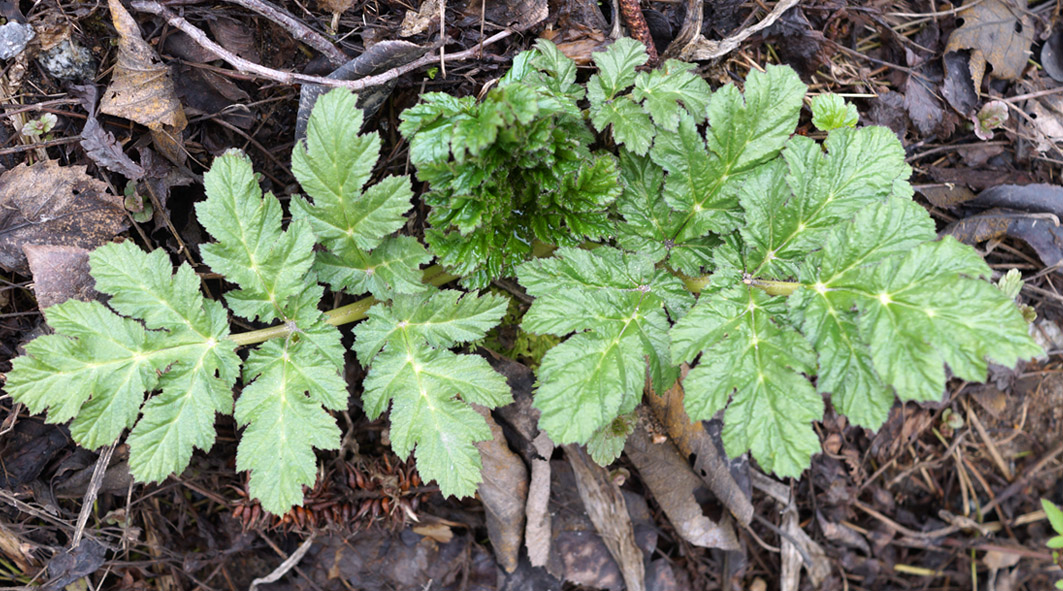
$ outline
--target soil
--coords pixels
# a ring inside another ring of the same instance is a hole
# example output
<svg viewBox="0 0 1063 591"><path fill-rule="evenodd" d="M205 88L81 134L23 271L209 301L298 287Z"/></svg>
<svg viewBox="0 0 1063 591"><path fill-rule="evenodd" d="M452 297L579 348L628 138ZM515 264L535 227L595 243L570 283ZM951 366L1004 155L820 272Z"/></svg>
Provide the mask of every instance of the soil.
<svg viewBox="0 0 1063 591"><path fill-rule="evenodd" d="M93 218L87 239L104 227L143 246L166 249L177 263L207 240L191 208L204 197L201 176L213 158L231 147L245 150L262 174L263 187L286 199L299 188L287 167L300 114L300 85L241 72L145 6L174 11L231 54L283 74L328 75L337 63L378 48L378 74L421 56L468 51L510 25L514 32L444 66L433 60L363 92L367 130L379 131L384 144L376 176L411 172L396 116L428 91L472 96L504 74L515 55L541 37L551 39L581 65L613 39L613 2L485 0L487 5L389 0L275 0L272 14L250 11L243 0L122 2L140 31L124 31L106 2L0 0L0 17L36 32L36 40L8 56L0 80L0 189L19 166L47 161L82 169L117 217ZM532 567L526 549L514 563L501 563L482 501L446 499L417 475L415 464L390 452L387 421L366 418L359 397L362 371L351 354L345 374L353 392L347 412L334 413L345 437L342 450L319 453L320 477L304 508L277 518L247 496L246 474L235 470L238 429L231 418L218 417L218 441L209 453L197 453L185 473L151 485L131 481L125 445L91 452L75 446L65 425L52 425L6 396L0 399L0 580L10 587L191 590L519 590L624 588L623 568L590 521L562 447L536 460L553 467L551 509L557 516L546 567ZM624 456L605 473L630 516L634 544L644 553L646 590L1044 590L1062 577L1041 498L1063 505L1063 346L1046 336L1047 356L1018 368L995 368L987 386L952 379L941 403L896 403L885 426L873 433L831 413L815 426L824 448L802 478L764 484L746 458L720 460L753 510L749 524L735 527L734 549L698 547L674 526L632 460ZM680 36L689 11L702 10L701 41L742 37L733 50L699 60L698 71L715 89L771 62L792 65L814 93L838 92L858 106L861 122L891 127L905 146L918 195L944 232L960 233L956 222L1001 214L969 199L988 189L1042 183L1058 191L1063 153L1063 73L1058 4L1017 0L977 0L967 9L941 1L813 0L773 13L794 3L650 0L641 3L646 30L662 56L692 40ZM1055 223L1020 224L991 217L981 231L965 234L997 272L1018 268L1027 282L1019 299L1034 309L1041 333L1058 335L1063 309L1059 221L1051 206L1023 194L1010 205L1011 214ZM58 292L91 298L91 285L52 285L32 270L66 251L49 251L0 263L0 371L7 371L25 343L46 331L38 303ZM117 76L164 71L175 81L171 98L154 87L157 76L129 79L133 88L155 103L138 119L128 105L111 105L104 90ZM534 443L510 415L494 413L510 446L530 465ZM124 200L130 164L149 171L152 187L138 186L141 202ZM697 500L713 522L734 520L707 488ZM992 130L978 128L991 101L1010 118ZM331 46L331 51L295 40L301 29L279 17L281 12ZM22 126L46 113L56 115L54 127L35 137ZM419 201L407 234L421 236L427 208ZM509 381L530 391L533 380L517 362ZM97 151L86 148L90 120L98 122ZM219 278L203 271L207 293L220 290ZM492 338L513 343L516 329L509 325ZM17 230L0 214L0 238ZM136 54L146 60L131 68L121 57ZM11 38L0 27L0 52ZM806 111L800 130L813 134Z"/></svg>

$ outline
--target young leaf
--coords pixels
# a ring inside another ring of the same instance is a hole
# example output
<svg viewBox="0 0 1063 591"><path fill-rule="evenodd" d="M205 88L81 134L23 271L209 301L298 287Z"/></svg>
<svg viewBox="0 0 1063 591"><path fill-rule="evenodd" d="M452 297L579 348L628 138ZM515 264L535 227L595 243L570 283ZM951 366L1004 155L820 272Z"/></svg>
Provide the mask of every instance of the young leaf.
<svg viewBox="0 0 1063 591"><path fill-rule="evenodd" d="M631 95L634 100L643 103L644 108L651 116L656 127L666 131L675 132L678 128L679 118L684 109L700 124L707 118L707 107L712 93L708 84L704 79L693 72L697 65L668 59L661 68L639 73L635 80L635 85Z"/></svg>
<svg viewBox="0 0 1063 591"><path fill-rule="evenodd" d="M427 480L436 480L444 495L471 496L480 482L481 460L474 443L492 437L486 422L469 404L478 404L492 408L510 402L511 396L506 380L481 357L453 353L447 349L460 343L481 338L500 320L507 307L505 299L496 295L475 296L447 290L427 296L399 296L391 307L375 306L369 311L369 319L355 329L355 350L361 363L369 368L363 391L364 410L371 419L378 417L391 405L391 442L396 455L404 458L414 451L420 474Z"/></svg>
<svg viewBox="0 0 1063 591"><path fill-rule="evenodd" d="M204 186L210 198L196 205L197 217L203 227L218 241L201 247L204 261L216 272L238 284L242 288L228 293L227 300L234 312L249 319L274 320L279 319L286 300L303 287L303 277L312 263L313 235L302 224L295 224L285 232L281 231L281 205L272 194L262 196L249 159L240 152L230 151L217 158L211 168L204 176Z"/></svg>
<svg viewBox="0 0 1063 591"><path fill-rule="evenodd" d="M709 148L723 162L724 174L733 174L746 170L775 156L795 130L806 87L794 71L788 67L768 65L765 72L751 71L745 83L745 92L741 94L733 84L722 87L712 95L708 108L710 126L706 133L706 142Z"/></svg>
<svg viewBox="0 0 1063 591"><path fill-rule="evenodd" d="M1063 511L1053 503L1046 499L1041 499L1041 504L1050 524L1055 532L1063 537Z"/></svg>
<svg viewBox="0 0 1063 591"><path fill-rule="evenodd" d="M813 124L822 131L829 131L844 127L855 127L859 119L856 106L845 102L843 98L835 94L820 94L812 98Z"/></svg>
<svg viewBox="0 0 1063 591"><path fill-rule="evenodd" d="M393 293L416 293L426 288L420 282L420 265L431 259L416 240L387 237L404 225L406 212L410 209L412 196L409 179L402 177L389 177L366 189L366 185L379 155L380 143L378 134L359 134L363 115L356 105L356 96L343 89L336 89L320 97L308 121L306 142L297 145L292 155L293 173L312 201L293 196L291 203L293 220L308 223L327 252L319 255L314 267L321 279L334 288L356 293L368 292L380 299L389 299Z"/></svg>
<svg viewBox="0 0 1063 591"><path fill-rule="evenodd" d="M753 287L738 285L704 293L692 310L674 326L671 332L673 360L677 363L691 361L700 353L700 361L684 381L686 411L692 420L708 419L725 407L723 437L725 451L732 458L749 450L762 466L780 476L798 476L809 465L811 455L819 451L819 441L810 423L822 417L823 402L806 377L815 374L815 355L802 336L791 328L775 321L773 317L785 310L785 299L772 297Z"/></svg>
<svg viewBox="0 0 1063 591"><path fill-rule="evenodd" d="M518 278L529 294L537 298L523 318L522 328L527 331L564 337L573 332L578 333L549 351L544 358L539 373L540 385L535 396L535 405L541 412L540 426L558 443L588 440L621 413L630 412L639 401L645 380L645 359L649 358L649 375L655 387L662 391L675 380L676 371L670 362L667 337L668 323L663 306L678 312L690 307L690 297L677 278L654 268L652 261L605 247L591 251L569 248L558 249L556 258L531 261L518 268Z"/></svg>

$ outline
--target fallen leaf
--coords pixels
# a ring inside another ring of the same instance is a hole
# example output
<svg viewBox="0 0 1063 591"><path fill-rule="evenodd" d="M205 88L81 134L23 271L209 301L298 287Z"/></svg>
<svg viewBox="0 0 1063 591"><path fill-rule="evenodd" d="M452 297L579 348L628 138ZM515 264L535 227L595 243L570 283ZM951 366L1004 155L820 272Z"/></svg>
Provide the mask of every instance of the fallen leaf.
<svg viewBox="0 0 1063 591"><path fill-rule="evenodd" d="M952 107L958 112L968 116L973 114L979 102L978 90L974 82L976 73L979 82L984 74L984 69L973 73L969 50L946 53L943 58L945 74L942 86L942 94Z"/></svg>
<svg viewBox="0 0 1063 591"><path fill-rule="evenodd" d="M695 497L695 490L704 485L691 469L687 461L670 441L654 444L645 429L640 425L629 435L625 448L626 455L635 466L642 480L679 534L687 541L695 546L735 550L739 549L739 543L729 521L714 522L704 515L701 507Z"/></svg>
<svg viewBox="0 0 1063 591"><path fill-rule="evenodd" d="M943 109L940 102L927 87L925 83L914 76L910 76L906 82L904 103L910 119L916 128L923 137L934 135L948 137L953 131L955 124L955 119Z"/></svg>
<svg viewBox="0 0 1063 591"><path fill-rule="evenodd" d="M722 450L722 442L718 446L701 422L692 422L685 411L683 403L683 389L678 383L662 395L651 393L646 397L652 410L684 457L694 456L694 471L707 485L721 503L733 514L740 524L748 525L752 519L753 511L749 492L739 484L734 474L748 470L748 461L741 458L729 462Z"/></svg>
<svg viewBox="0 0 1063 591"><path fill-rule="evenodd" d="M1016 552L1005 552L993 549L986 552L983 561L986 567L992 570L997 570L1011 567L1017 564L1021 558L1020 554Z"/></svg>
<svg viewBox="0 0 1063 591"><path fill-rule="evenodd" d="M48 562L47 569L50 580L43 588L47 590L59 590L73 583L79 579L95 572L102 566L106 558L106 548L93 538L87 537L82 539L79 545L70 549L65 549L58 553Z"/></svg>
<svg viewBox="0 0 1063 591"><path fill-rule="evenodd" d="M151 132L156 148L168 159L177 164L182 164L186 158L181 134L187 123L182 106L176 96L168 67L161 62L152 47L142 39L140 31L135 21L118 0L108 0L113 23L118 34L118 55L110 83L101 102L100 112L114 116L125 118L148 127Z"/></svg>
<svg viewBox="0 0 1063 591"><path fill-rule="evenodd" d="M546 19L549 14L548 0L470 0L466 6L464 13L478 19L482 13L486 21L500 25L512 27L516 31L524 31L536 25ZM420 12L425 13L424 5L435 5L438 14L438 0L425 0Z"/></svg>
<svg viewBox="0 0 1063 591"><path fill-rule="evenodd" d="M1035 98L1027 101L1025 109L1033 121L1024 120L1024 127L1037 139L1036 148L1039 152L1043 153L1059 146L1063 141L1063 97L1049 95Z"/></svg>
<svg viewBox="0 0 1063 591"><path fill-rule="evenodd" d="M121 198L108 193L105 184L87 175L84 166L60 166L56 161L48 160L28 166L24 163L0 175L0 267L25 275L30 271L23 249L26 244L45 244L75 246L91 250L103 244L128 227Z"/></svg>
<svg viewBox="0 0 1063 591"><path fill-rule="evenodd" d="M426 31L430 26L438 24L440 14L439 3L443 0L423 0L418 11L407 10L398 32L399 36L404 38L420 34ZM475 14L479 14L478 8Z"/></svg>
<svg viewBox="0 0 1063 591"><path fill-rule="evenodd" d="M98 88L91 84L72 86L72 92L78 99L82 106L88 113L88 117L82 130L80 144L85 150L88 157L100 167L119 173L131 180L136 180L144 176L145 172L143 168L126 155L114 136L103 128L96 117L97 109Z"/></svg>
<svg viewBox="0 0 1063 591"><path fill-rule="evenodd" d="M350 9L354 5L354 0L318 0L318 4L321 9L326 10L335 14L341 14Z"/></svg>
<svg viewBox="0 0 1063 591"><path fill-rule="evenodd" d="M94 288L94 281L89 273L89 250L75 246L39 245L28 244L23 247L33 279L34 290L38 305L42 309L62 302L72 298L85 301L95 299L98 295Z"/></svg>
<svg viewBox="0 0 1063 591"><path fill-rule="evenodd" d="M921 194L934 206L947 209L955 207L978 197L973 191L964 186L951 183L943 183L945 184L927 185L917 187L916 190Z"/></svg>
<svg viewBox="0 0 1063 591"><path fill-rule="evenodd" d="M519 456L509 449L501 428L492 418L489 409L473 404L474 409L485 418L492 433L492 439L476 443L483 466L483 481L476 490L484 506L487 529L492 548L500 566L509 574L517 568L524 528L525 507L528 493L528 474Z"/></svg>
<svg viewBox="0 0 1063 591"><path fill-rule="evenodd" d="M1024 184L1000 184L981 191L976 198L967 203L972 206L986 209L991 208L1005 208L1033 213L1051 213L1063 220L1063 186L1042 183Z"/></svg>
<svg viewBox="0 0 1063 591"><path fill-rule="evenodd" d="M531 567L547 566L551 555L552 537L552 522L549 504L551 493L552 471L550 460L554 450L554 445L545 432L539 432L537 426L539 411L532 406L532 391L535 380L534 372L525 365L503 357L490 357L489 361L494 369L506 377L515 402L498 409L498 414L523 440L523 447L517 450L531 468L525 510L526 520L525 543Z"/></svg>
<svg viewBox="0 0 1063 591"><path fill-rule="evenodd" d="M255 63L261 63L261 57L257 49L254 34L254 30L246 21L228 17L213 15L208 19L208 24L216 42L224 48L240 57Z"/></svg>
<svg viewBox="0 0 1063 591"><path fill-rule="evenodd" d="M866 555L870 555L871 551L867 541L855 530L843 524L831 522L818 510L816 514L818 524L825 537L830 541L861 550Z"/></svg>
<svg viewBox="0 0 1063 591"><path fill-rule="evenodd" d="M956 15L964 21L963 25L952 32L945 48L945 70L955 69L958 63L950 60L948 56L964 50L970 50L969 61L970 79L976 92L980 89L987 61L992 67L992 73L995 78L1013 80L1020 76L1031 54L1029 50L1034 38L1034 29L1032 21L1027 15L1026 0L972 0Z"/></svg>
<svg viewBox="0 0 1063 591"><path fill-rule="evenodd" d="M623 495L604 468L595 464L581 447L570 444L564 446L566 456L572 468L581 500L588 515L613 558L619 566L627 591L645 591L645 570L642 552L636 543L632 522Z"/></svg>
<svg viewBox="0 0 1063 591"><path fill-rule="evenodd" d="M950 183L967 187L973 190L981 190L998 185L1002 183L1025 184L1036 182L1035 176L1031 172L1022 170L996 169L975 169L964 167L950 167L928 166L925 170L933 181L941 183Z"/></svg>
<svg viewBox="0 0 1063 591"><path fill-rule="evenodd" d="M1007 236L1019 239L1028 244L1047 267L1063 266L1063 228L1059 227L1058 222L1021 212L994 209L984 213L967 217L947 226L943 232L954 237L962 242L973 245L982 242Z"/></svg>
<svg viewBox="0 0 1063 591"><path fill-rule="evenodd" d="M1063 82L1063 27L1057 25L1052 31L1048 38L1043 44L1040 56L1041 64L1047 74L1054 80L1058 82Z"/></svg>

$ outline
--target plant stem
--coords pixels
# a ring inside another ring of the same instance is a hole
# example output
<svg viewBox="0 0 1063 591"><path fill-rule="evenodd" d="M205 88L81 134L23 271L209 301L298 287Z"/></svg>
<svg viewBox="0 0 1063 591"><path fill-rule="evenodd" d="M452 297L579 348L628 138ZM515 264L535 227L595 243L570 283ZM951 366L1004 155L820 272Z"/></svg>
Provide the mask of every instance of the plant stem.
<svg viewBox="0 0 1063 591"><path fill-rule="evenodd" d="M769 295L774 296L788 296L795 292L802 284L798 282L792 282L762 279L747 277L742 281L748 285L759 288Z"/></svg>
<svg viewBox="0 0 1063 591"><path fill-rule="evenodd" d="M677 275L683 282L688 291L692 293L699 293L707 287L710 283L710 275L704 275L697 277L690 277L677 273Z"/></svg>
<svg viewBox="0 0 1063 591"><path fill-rule="evenodd" d="M344 306L325 312L327 324L337 326L355 322L366 318L368 310L379 301L375 298L370 296ZM276 338L286 337L291 333L291 327L285 323L263 329L229 335L229 338L240 346L252 345ZM439 265L434 265L424 270L423 282L437 287L459 278L459 276L449 274Z"/></svg>

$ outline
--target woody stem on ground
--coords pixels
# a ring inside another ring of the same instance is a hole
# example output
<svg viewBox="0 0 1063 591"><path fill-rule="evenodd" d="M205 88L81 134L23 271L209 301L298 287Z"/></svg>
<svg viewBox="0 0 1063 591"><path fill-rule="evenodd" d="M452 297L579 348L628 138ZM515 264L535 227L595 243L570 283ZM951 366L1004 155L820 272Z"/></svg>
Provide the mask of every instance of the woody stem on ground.
<svg viewBox="0 0 1063 591"><path fill-rule="evenodd" d="M419 68L436 63L439 59L433 54L428 54L411 62L381 73L353 80L342 80L277 70L246 60L227 50L210 39L206 34L169 8L153 0L138 0L131 3L132 9L162 17L172 26L185 33L199 45L213 53L241 72L284 84L316 84L328 87L344 87L354 91L381 85ZM476 58L482 54L482 49L511 35L514 31L507 29L495 34L479 43L477 47L454 53L447 54L444 59L448 62Z"/></svg>

